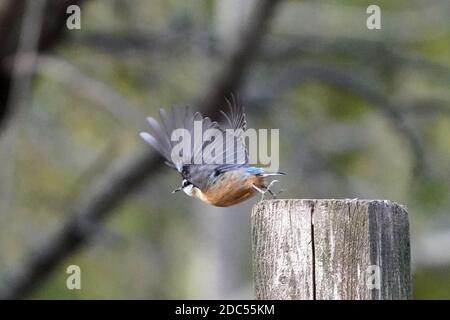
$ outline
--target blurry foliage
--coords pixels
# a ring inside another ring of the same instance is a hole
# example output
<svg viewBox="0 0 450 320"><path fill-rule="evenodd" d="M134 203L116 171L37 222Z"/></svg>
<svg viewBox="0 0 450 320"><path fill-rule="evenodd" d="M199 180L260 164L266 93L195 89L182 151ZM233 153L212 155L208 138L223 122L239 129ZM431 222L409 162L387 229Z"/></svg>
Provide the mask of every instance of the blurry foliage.
<svg viewBox="0 0 450 320"><path fill-rule="evenodd" d="M414 299L449 299L448 288L450 288L450 268L434 268L432 269L424 269L416 271L413 275L413 295Z"/></svg>

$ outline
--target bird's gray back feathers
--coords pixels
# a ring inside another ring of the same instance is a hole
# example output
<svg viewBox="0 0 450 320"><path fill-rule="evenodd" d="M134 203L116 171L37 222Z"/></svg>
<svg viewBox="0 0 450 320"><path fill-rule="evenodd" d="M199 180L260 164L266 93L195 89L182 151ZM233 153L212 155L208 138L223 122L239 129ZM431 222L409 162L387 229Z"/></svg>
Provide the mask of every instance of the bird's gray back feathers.
<svg viewBox="0 0 450 320"><path fill-rule="evenodd" d="M220 126L216 122L207 117L203 117L199 112L194 112L188 107L172 107L170 114L161 108L159 112L160 122L151 116L147 118L149 124L151 128L150 132L140 132L141 137L165 158L168 165L173 167L183 175L183 177L191 181L196 186L201 187L200 184L218 168L229 166L239 166L248 163L247 149L242 135L246 128L245 114L241 105L237 103L233 96L232 101L228 103L229 109L228 113L222 112L226 120L226 125ZM199 137L194 134L194 122L196 121L201 124L203 134L207 129L216 129L215 132L220 134L218 139L205 139L204 142L202 136ZM184 128L190 137L182 136L180 141L172 141L171 139L173 130ZM183 144L183 150L189 149L189 154L179 154L174 156L172 153L173 148L180 143ZM228 129L234 130L234 134L230 133ZM190 175L185 177L186 174Z"/></svg>

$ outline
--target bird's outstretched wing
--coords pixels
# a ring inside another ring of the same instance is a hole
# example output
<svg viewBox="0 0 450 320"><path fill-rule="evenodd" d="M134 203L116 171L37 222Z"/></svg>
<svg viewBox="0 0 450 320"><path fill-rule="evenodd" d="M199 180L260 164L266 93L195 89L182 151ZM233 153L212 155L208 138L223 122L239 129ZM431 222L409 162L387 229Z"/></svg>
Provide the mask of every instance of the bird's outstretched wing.
<svg viewBox="0 0 450 320"><path fill-rule="evenodd" d="M211 128L218 128L218 123L212 122L209 118L205 118L198 112L194 112L188 107L172 107L169 113L163 109L159 109L160 123L154 117L148 117L147 121L151 129L149 132L140 132L140 136L165 158L166 164L181 172L184 165L194 163L195 157L199 157L203 142L201 137L194 135L194 123L198 122L204 131ZM173 152L176 146L179 146L180 153ZM180 135L174 132L178 129L185 129L177 132L181 133Z"/></svg>
<svg viewBox="0 0 450 320"><path fill-rule="evenodd" d="M160 122L149 116L147 120L151 128L150 132L141 132L140 136L165 158L168 165L174 168L185 176L185 174L191 176L186 170L195 171L199 169L213 173L214 166L223 165L241 165L248 162L245 144L239 130L244 131L246 126L245 117L242 106L237 103L233 96L231 103L229 100L229 113L223 113L229 124L221 127L214 121L207 117L203 117L199 112L194 112L188 107L173 107L169 113L162 109L159 110ZM182 135L172 135L176 129L182 129ZM233 129L235 133L231 134L227 129ZM200 135L197 129L201 127Z"/></svg>
<svg viewBox="0 0 450 320"><path fill-rule="evenodd" d="M231 95L231 100L227 99L228 112L221 111L221 113L224 117L226 121L221 127L224 131L227 139L234 141L234 148L233 152L228 152L226 156L226 164L248 164L248 152L247 147L245 141L245 132L247 129L247 125L246 118L243 106L239 99L239 96L235 97L234 95ZM231 134L229 130L229 129L231 129Z"/></svg>
<svg viewBox="0 0 450 320"><path fill-rule="evenodd" d="M225 118L227 122L226 126L223 128L230 128L234 130L239 130L246 131L247 126L245 113L243 107L242 103L239 101L239 97L235 97L234 95L231 95L231 100L226 99L228 107L228 113L227 113L221 109L221 113Z"/></svg>

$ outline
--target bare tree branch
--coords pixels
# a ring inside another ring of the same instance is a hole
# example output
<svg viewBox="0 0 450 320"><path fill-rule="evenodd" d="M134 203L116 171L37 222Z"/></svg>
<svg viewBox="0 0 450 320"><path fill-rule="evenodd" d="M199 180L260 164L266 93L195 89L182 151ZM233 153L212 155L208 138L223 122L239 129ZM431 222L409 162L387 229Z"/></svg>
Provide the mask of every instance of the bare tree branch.
<svg viewBox="0 0 450 320"><path fill-rule="evenodd" d="M97 184L91 187L86 195L69 212L70 218L53 237L41 245L34 251L27 255L27 259L23 263L22 269L15 272L7 282L5 289L0 294L1 299L19 299L28 296L52 271L62 260L84 244L92 237L100 222L112 213L113 209L117 207L125 198L137 190L146 180L150 176L160 170L161 159L153 154L143 153L134 157L118 168L109 173ZM237 46L225 63L222 70L203 97L199 99L201 112L212 115L218 114L226 96L237 89L242 82L251 64L264 35L269 21L274 14L275 8L280 0L259 0L246 28Z"/></svg>
<svg viewBox="0 0 450 320"><path fill-rule="evenodd" d="M415 129L406 122L402 113L390 100L386 94L379 89L379 85L371 80L353 72L329 66L325 66L316 64L307 64L288 68L284 72L280 72L281 76L277 77L270 82L270 90L259 90L268 93L263 97L266 102L274 99L290 88L312 80L317 80L353 93L368 101L372 106L376 108L388 119L392 126L409 144L413 157L413 174L416 176L427 176L428 172L426 162L424 149L420 139Z"/></svg>
<svg viewBox="0 0 450 320"><path fill-rule="evenodd" d="M19 111L28 100L32 77L33 72L32 67L27 66L24 69L24 60L19 58L24 54L31 54L35 52L39 45L40 33L43 22L43 16L45 4L45 0L40 0L36 1L31 1L27 2L23 9L24 13L22 19L17 38L17 51L14 57L11 69L9 73L8 88L2 88L2 90L9 89L5 94L4 109L4 114L6 117L6 110L14 111L15 113L19 113ZM25 60L30 63L34 67L34 61Z"/></svg>
<svg viewBox="0 0 450 320"><path fill-rule="evenodd" d="M38 2L31 0L8 0L8 2L1 7L0 14L0 116L0 133L5 122L10 118L13 106L8 103L10 99L9 97L12 83L12 70L7 65L4 60L14 55L18 49L20 34L20 27L25 15L24 15L27 2ZM66 11L67 7L72 4L79 4L84 0L47 0L44 12L45 17L42 22L42 26L35 26L33 32L40 33L39 41L38 41L36 51L41 52L46 51L52 48L60 42L66 30L65 25L67 16Z"/></svg>
<svg viewBox="0 0 450 320"><path fill-rule="evenodd" d="M43 18L45 3L46 0L28 1L25 7L18 38L17 53L13 59L10 76L10 90L7 103L8 110L13 110L16 116L19 121L20 115L30 102L30 91L33 71L34 59L31 63L31 67L24 68L24 61L19 58L22 54L29 53L33 54L37 49ZM3 152L0 157L0 161L5 172L2 183L0 186L0 193L1 197L0 202L0 221L7 219L13 210L15 195L15 186L16 164L15 160L16 150L17 126L10 125L5 135L0 140L0 147Z"/></svg>
<svg viewBox="0 0 450 320"><path fill-rule="evenodd" d="M400 110L406 115L421 116L434 116L437 114L442 114L450 116L450 102L443 99L420 99L422 100L407 102L402 102L402 104L406 106Z"/></svg>
<svg viewBox="0 0 450 320"><path fill-rule="evenodd" d="M419 71L431 76L434 81L441 81L450 82L450 69L447 65L430 60L417 53L406 52L399 47L386 42L373 40L345 38L344 37L331 39L316 37L298 36L300 37L288 37L282 40L276 39L275 44L267 48L263 48L261 58L267 61L279 63L285 63L291 60L296 60L300 57L322 54L327 55L345 54L350 56L362 65L379 65L389 68L394 65L397 68L408 68Z"/></svg>
<svg viewBox="0 0 450 320"><path fill-rule="evenodd" d="M140 128L145 122L145 114L135 105L130 102L124 97L105 83L101 81L88 76L82 72L69 62L55 57L41 55L37 57L37 68L36 72L53 78L59 82L71 87L73 91L86 97L95 102L116 119L129 125L133 128Z"/></svg>
<svg viewBox="0 0 450 320"><path fill-rule="evenodd" d="M270 39L270 46L261 48L260 60L274 64L278 64L295 61L304 56L319 55L330 55L343 54L351 56L354 60L364 66L383 65L387 67L392 66L420 71L429 76L434 81L450 82L450 69L447 65L430 60L417 53L405 52L401 47L382 41L341 37L332 39L313 36L288 36L283 38L278 36ZM130 53L147 55L151 52L160 52L177 54L185 43L181 40L190 35L186 30L173 30L169 29L159 33L134 33L130 35L112 35L105 33L90 33L83 37L74 39L75 43L79 45L93 47L119 57ZM224 54L214 40L214 34L206 30L195 30L196 36L196 44L206 52L220 56Z"/></svg>

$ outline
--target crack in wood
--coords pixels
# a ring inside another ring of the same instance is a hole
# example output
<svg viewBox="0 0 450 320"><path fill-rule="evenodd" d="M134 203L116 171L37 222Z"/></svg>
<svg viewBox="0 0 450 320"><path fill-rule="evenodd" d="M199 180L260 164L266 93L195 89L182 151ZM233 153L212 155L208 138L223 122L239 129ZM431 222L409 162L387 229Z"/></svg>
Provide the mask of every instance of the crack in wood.
<svg viewBox="0 0 450 320"><path fill-rule="evenodd" d="M312 295L313 293L312 299L316 301L316 292L315 265L316 261L315 260L315 249L314 230L314 222L313 218L315 206L313 202L311 205L311 214L310 212L311 218L310 217L311 221L310 220L311 226L311 243L312 263Z"/></svg>
<svg viewBox="0 0 450 320"><path fill-rule="evenodd" d="M253 261L255 285L255 295L257 299L311 299L315 300L330 299L411 299L411 290L409 228L407 213L403 208L394 202L383 200L335 199L280 199L262 201L253 208L252 217ZM373 266L378 267L378 277L371 271ZM367 285L369 280L374 284L379 283L375 287Z"/></svg>

